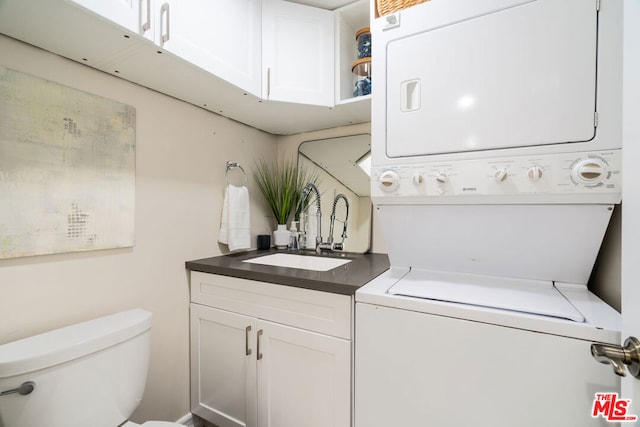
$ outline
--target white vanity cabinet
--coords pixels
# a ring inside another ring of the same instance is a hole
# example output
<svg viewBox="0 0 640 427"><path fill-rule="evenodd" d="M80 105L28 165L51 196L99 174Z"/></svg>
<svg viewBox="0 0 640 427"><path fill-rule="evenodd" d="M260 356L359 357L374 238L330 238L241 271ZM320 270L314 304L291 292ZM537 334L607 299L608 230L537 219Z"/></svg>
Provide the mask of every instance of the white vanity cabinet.
<svg viewBox="0 0 640 427"><path fill-rule="evenodd" d="M349 427L351 423L352 297L348 296L198 272L191 272L191 409L193 413L221 427L242 426L255 427Z"/></svg>
<svg viewBox="0 0 640 427"><path fill-rule="evenodd" d="M263 99L313 105L334 106L334 13L328 10L312 7L283 0L263 0L262 26L263 50L262 64L263 82Z"/></svg>

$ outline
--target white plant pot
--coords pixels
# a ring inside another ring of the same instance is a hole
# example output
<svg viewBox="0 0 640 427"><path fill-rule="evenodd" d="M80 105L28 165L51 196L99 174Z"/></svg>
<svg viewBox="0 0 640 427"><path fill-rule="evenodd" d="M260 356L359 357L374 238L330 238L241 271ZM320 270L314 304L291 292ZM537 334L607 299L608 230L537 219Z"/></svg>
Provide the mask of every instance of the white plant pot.
<svg viewBox="0 0 640 427"><path fill-rule="evenodd" d="M278 224L277 229L273 232L274 244L277 249L285 249L288 247L289 239L290 232L286 228L286 224Z"/></svg>

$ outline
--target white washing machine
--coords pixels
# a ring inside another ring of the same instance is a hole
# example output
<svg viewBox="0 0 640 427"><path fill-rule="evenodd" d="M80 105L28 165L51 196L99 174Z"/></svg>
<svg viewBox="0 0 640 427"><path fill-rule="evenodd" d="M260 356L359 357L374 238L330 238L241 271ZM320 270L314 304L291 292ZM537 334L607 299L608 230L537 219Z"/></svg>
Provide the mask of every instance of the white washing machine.
<svg viewBox="0 0 640 427"><path fill-rule="evenodd" d="M393 268L356 292L355 377L355 426L519 427L612 425L601 416L591 416L596 393L619 392L619 381L610 368L591 358L591 342L620 343L620 315L586 288L613 210L621 197L621 2L612 0L433 0L372 21L373 59L376 69L372 106L372 197Z"/></svg>
<svg viewBox="0 0 640 427"><path fill-rule="evenodd" d="M603 418L591 418L595 393L619 392L619 381L607 366L598 364L589 353L590 342L619 343L619 318L617 313L582 287L559 285L546 291L556 291L566 298L564 307L556 307L553 294L548 305L539 297L545 309L568 310L570 316L585 317L583 321L443 301L415 296L435 281L435 288L443 284L441 274L436 281L430 272L402 269L392 269L357 292L356 300L355 427L420 426L459 427L579 427L612 425ZM528 304L527 286L535 288L541 284L507 280L499 284L514 285L514 293L520 292L524 303ZM478 282L448 279L447 287L461 286L463 295L472 297ZM490 289L496 282L491 280L483 284ZM517 296L512 295L510 301L517 301Z"/></svg>

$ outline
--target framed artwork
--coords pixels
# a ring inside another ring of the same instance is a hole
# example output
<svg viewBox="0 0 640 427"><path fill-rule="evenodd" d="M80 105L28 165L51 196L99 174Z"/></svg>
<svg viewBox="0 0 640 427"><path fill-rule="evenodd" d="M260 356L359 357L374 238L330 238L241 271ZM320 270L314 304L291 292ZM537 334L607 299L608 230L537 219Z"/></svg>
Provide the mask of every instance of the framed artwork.
<svg viewBox="0 0 640 427"><path fill-rule="evenodd" d="M136 113L133 107L0 66L0 259L46 254L127 247L134 246L135 190Z"/></svg>

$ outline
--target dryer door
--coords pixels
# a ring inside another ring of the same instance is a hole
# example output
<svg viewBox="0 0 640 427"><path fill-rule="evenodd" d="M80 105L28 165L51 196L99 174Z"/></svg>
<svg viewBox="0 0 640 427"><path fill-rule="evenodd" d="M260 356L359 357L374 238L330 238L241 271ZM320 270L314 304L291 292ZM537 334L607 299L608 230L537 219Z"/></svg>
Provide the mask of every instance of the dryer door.
<svg viewBox="0 0 640 427"><path fill-rule="evenodd" d="M399 157L588 141L595 135L594 114L596 107L597 13L596 0L469 1L465 0L451 0L443 2L430 2L402 16L401 26L419 19L426 30L388 42L386 53L387 125L387 156ZM496 6L492 10L478 11L473 3ZM462 17L465 8L471 12Z"/></svg>

